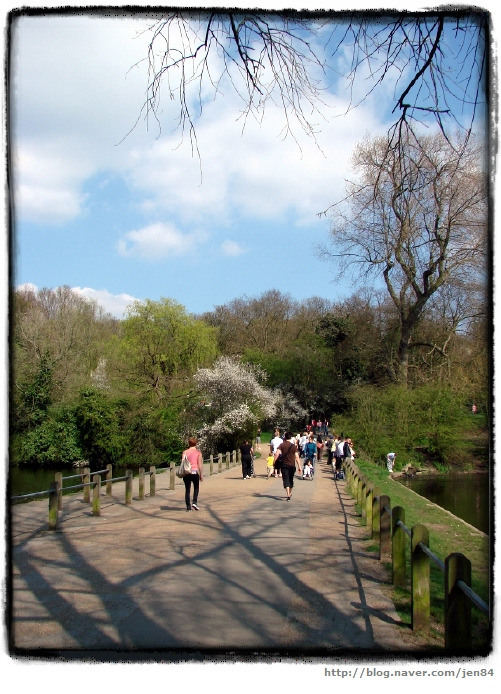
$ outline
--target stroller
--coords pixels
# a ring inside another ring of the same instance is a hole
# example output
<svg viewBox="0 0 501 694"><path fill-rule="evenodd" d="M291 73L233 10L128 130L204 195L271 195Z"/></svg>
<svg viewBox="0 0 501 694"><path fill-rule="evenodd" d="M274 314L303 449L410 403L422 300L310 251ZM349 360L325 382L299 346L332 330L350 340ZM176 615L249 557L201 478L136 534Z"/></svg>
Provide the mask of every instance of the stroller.
<svg viewBox="0 0 501 694"><path fill-rule="evenodd" d="M313 465L313 461L312 463L311 459L306 459L304 462L303 466L303 470L302 479L308 479L313 480L314 470Z"/></svg>
<svg viewBox="0 0 501 694"><path fill-rule="evenodd" d="M304 456L303 473L303 479L313 479L314 475L315 463L316 447L312 444L308 443L304 446L304 450L303 452ZM307 477L304 476L304 469L309 461L311 464L310 475Z"/></svg>

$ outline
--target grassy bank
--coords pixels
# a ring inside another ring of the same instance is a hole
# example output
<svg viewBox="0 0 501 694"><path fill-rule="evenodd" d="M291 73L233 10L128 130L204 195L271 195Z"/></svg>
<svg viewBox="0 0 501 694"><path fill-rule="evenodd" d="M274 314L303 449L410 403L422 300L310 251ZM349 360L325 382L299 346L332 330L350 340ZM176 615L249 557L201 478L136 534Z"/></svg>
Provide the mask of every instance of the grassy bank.
<svg viewBox="0 0 501 694"><path fill-rule="evenodd" d="M472 588L484 601L489 602L489 587L491 582L490 547L489 537L452 514L417 494L397 481L390 478L386 469L369 462L357 459L357 466L375 485L379 493L390 497L392 507L401 506L405 509L406 518L405 525L409 528L417 524L424 524L429 530L431 551L442 560L452 552L460 552L470 560L472 565ZM431 607L432 629L431 634L438 644L443 637L444 603L444 578L442 573L432 562L431 567ZM484 649L487 639L488 626L486 618L474 608L472 612L473 630L475 649ZM402 619L410 625L410 582L407 590L393 590L393 599ZM410 576L410 543L407 543L407 575ZM389 577L391 578L391 566L388 564Z"/></svg>

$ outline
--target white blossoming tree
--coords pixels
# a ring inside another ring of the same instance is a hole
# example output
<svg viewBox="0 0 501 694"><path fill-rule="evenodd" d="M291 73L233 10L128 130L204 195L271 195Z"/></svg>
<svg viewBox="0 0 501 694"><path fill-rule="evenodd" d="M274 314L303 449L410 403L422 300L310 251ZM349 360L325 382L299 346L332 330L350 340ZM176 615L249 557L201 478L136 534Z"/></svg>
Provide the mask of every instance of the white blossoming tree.
<svg viewBox="0 0 501 694"><path fill-rule="evenodd" d="M286 391L275 389L276 403L274 418L272 425L273 428L277 427L281 430L298 431L303 428L308 416L308 412L304 409L292 394Z"/></svg>
<svg viewBox="0 0 501 694"><path fill-rule="evenodd" d="M204 455L234 450L247 438L251 440L260 422L273 417L276 407L276 395L262 384L266 375L259 367L243 364L236 360L228 357L220 357L211 368L202 368L196 372L194 379L199 398L199 408L201 424L198 428L199 445Z"/></svg>

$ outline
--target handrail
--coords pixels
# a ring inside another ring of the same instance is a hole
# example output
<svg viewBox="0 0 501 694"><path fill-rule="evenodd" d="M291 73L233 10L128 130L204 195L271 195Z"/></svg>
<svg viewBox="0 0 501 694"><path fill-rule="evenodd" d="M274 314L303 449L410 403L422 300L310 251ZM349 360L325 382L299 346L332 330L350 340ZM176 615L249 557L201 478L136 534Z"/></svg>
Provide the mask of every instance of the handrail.
<svg viewBox="0 0 501 694"><path fill-rule="evenodd" d="M441 560L425 545L421 542L418 542L419 545L422 550L436 565L444 574L445 572L445 563ZM404 530L409 537L412 537L412 533L410 529L406 526L399 520L396 524ZM384 509L389 515L392 519L392 510L385 505Z"/></svg>
<svg viewBox="0 0 501 694"><path fill-rule="evenodd" d="M73 485L68 487L64 487L64 491L76 489L82 489L82 488L94 486L95 482L90 482L86 483L82 483L77 485ZM114 482L127 480L127 476L124 476L120 477L112 478L107 482ZM93 473L93 475L96 475L100 473L98 473Z"/></svg>
<svg viewBox="0 0 501 694"><path fill-rule="evenodd" d="M42 496L52 493L52 489L20 495L11 496L9 500L14 501ZM73 490L93 486L93 482L88 483L83 483L76 485L61 487L60 492ZM62 477L62 481L70 479L80 478L84 476L84 472L76 474ZM155 473L169 471L171 463L169 463L167 467L159 468L155 468ZM126 476L109 479L107 482L114 482L127 480ZM91 473L94 475L108 472L108 469L103 469ZM144 470L144 475L151 475L154 473L150 470ZM211 462L211 458L202 461L203 464L208 464ZM228 452L231 459L236 451ZM236 455L234 460L234 464L238 463ZM175 466L177 466L181 463L174 462ZM225 455L221 453L220 456Z"/></svg>
<svg viewBox="0 0 501 694"><path fill-rule="evenodd" d="M396 505L392 510L389 496L374 492L374 486L359 469L353 461L344 464L348 479L350 491L361 508L361 514L372 531L372 537L377 540L380 550L380 560L385 561L391 556L394 585L405 587L405 563L402 533L411 538L411 573L412 629L426 629L429 617L429 571L423 562L424 555L437 566L444 576L445 606L445 648L460 649L471 648L471 632L468 627L470 606L474 606L490 621L490 607L471 587L471 563L462 553L451 553L443 561L432 552L428 545L428 529L423 525L419 524L410 529L405 525L405 508ZM462 594L462 598L458 597L458 593Z"/></svg>
<svg viewBox="0 0 501 694"><path fill-rule="evenodd" d="M412 536L412 531L406 526L401 522L403 521L398 520L396 524L397 526L402 528L403 530L408 536L410 539Z"/></svg>
<svg viewBox="0 0 501 694"><path fill-rule="evenodd" d="M457 585L461 590L472 602L477 608L487 616L489 616L490 612L488 604L484 601L467 585L462 580L458 580Z"/></svg>
<svg viewBox="0 0 501 694"><path fill-rule="evenodd" d="M26 498L41 496L52 493L52 490L48 490L30 493L24 495L20 495L12 496L9 498L12 500L16 500Z"/></svg>
<svg viewBox="0 0 501 694"><path fill-rule="evenodd" d="M65 479L66 480L78 478L84 476L84 472L80 473L79 473L72 475L62 476L63 483ZM93 474L100 474L105 473L109 470L105 469L104 469L93 472ZM83 471L86 468L82 468ZM64 489L69 489L69 487L68 487Z"/></svg>

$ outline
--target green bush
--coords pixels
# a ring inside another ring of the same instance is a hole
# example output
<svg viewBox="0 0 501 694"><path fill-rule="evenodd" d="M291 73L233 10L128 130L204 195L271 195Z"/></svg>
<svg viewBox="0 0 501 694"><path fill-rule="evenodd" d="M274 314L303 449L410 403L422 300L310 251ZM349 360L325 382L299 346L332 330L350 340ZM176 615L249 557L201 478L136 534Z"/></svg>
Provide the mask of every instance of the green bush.
<svg viewBox="0 0 501 694"><path fill-rule="evenodd" d="M482 425L480 418L473 422L467 401L450 388L443 386L427 385L412 389L399 386L391 386L379 389L367 386L353 388L349 395L350 405L349 415L345 418L336 418L335 428L351 436L355 444L355 451L359 445L372 460L384 464L387 453L391 450L397 453L396 470L408 463L419 465L427 461L441 469L453 466L466 467L471 464L473 452L478 443L470 439L471 432Z"/></svg>
<svg viewBox="0 0 501 694"><path fill-rule="evenodd" d="M75 420L78 430L79 442L84 458L88 460L92 467L100 467L110 463L115 463L120 459L125 443L120 430L120 419L119 415L120 405L109 398L100 390L88 388L81 392L80 400L75 408Z"/></svg>
<svg viewBox="0 0 501 694"><path fill-rule="evenodd" d="M64 417L60 419L48 418L42 424L26 433L22 438L17 449L19 458L16 462L21 465L28 465L32 467L39 467L59 465L67 465L82 458L82 452L78 442L78 432L74 420L70 417Z"/></svg>

